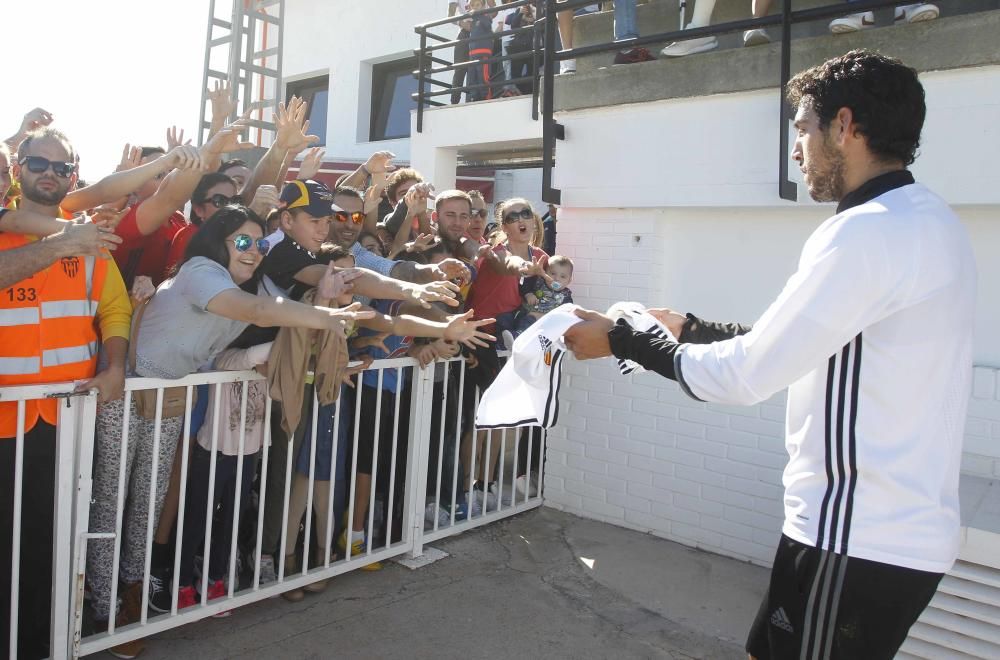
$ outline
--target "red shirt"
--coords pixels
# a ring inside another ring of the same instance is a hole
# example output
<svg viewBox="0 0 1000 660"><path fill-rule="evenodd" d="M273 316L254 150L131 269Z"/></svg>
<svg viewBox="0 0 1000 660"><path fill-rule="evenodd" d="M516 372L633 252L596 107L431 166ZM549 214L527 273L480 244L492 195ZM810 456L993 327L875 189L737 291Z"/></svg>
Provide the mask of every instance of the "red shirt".
<svg viewBox="0 0 1000 660"><path fill-rule="evenodd" d="M141 203L132 207L115 229L115 233L124 240L112 253L128 289L130 289L136 276L149 276L155 287L165 279L168 268L168 254L175 235L189 223L179 211L175 211L160 227L156 232L145 236L138 230L136 214Z"/></svg>
<svg viewBox="0 0 1000 660"><path fill-rule="evenodd" d="M166 269L168 273L182 260L188 244L195 233L199 228L201 224L187 223L184 227L177 231L172 240L167 254L166 263Z"/></svg>
<svg viewBox="0 0 1000 660"><path fill-rule="evenodd" d="M474 309L473 319L494 318L499 314L516 311L521 305L522 301L519 291L520 278L516 276L498 274L480 260L477 266L478 271L476 279L471 288L466 304L466 309ZM531 259L541 256L543 265L547 266L548 256L545 252L538 248L529 245ZM499 245L492 249L498 254L504 251Z"/></svg>

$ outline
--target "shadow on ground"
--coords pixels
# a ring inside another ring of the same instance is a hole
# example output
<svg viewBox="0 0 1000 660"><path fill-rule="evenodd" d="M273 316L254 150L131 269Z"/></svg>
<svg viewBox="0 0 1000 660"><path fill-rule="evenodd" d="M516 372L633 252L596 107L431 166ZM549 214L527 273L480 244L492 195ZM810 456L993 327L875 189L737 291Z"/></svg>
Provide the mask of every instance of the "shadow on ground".
<svg viewBox="0 0 1000 660"><path fill-rule="evenodd" d="M414 571L391 562L380 572L356 572L333 579L326 592L293 604L277 598L237 610L228 619L210 619L147 639L145 659L176 658L343 658L430 659L510 657L596 659L617 658L743 659L742 642L767 583L767 570L692 549L658 538L548 509L541 509L434 544L451 556Z"/></svg>

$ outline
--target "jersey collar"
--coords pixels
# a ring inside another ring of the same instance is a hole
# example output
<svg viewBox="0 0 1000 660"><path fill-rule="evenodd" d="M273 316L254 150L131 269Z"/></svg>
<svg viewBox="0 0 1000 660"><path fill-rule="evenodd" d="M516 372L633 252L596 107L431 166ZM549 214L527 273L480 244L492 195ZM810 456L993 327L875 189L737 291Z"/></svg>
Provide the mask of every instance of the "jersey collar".
<svg viewBox="0 0 1000 660"><path fill-rule="evenodd" d="M854 207L865 203L889 191L915 182L914 178L908 170L898 170L874 177L843 197L837 207L837 214Z"/></svg>

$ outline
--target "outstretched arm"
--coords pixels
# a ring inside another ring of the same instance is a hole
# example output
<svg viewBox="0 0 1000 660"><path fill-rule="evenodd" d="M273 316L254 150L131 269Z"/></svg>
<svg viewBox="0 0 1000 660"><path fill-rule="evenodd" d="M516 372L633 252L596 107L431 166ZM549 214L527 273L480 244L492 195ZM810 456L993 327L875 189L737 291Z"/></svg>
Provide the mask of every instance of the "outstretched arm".
<svg viewBox="0 0 1000 660"><path fill-rule="evenodd" d="M94 256L109 257L107 250L113 249L122 241L109 230L90 224L66 223L60 232L22 247L0 252L0 289L4 289L24 280L47 268L59 258L75 256Z"/></svg>

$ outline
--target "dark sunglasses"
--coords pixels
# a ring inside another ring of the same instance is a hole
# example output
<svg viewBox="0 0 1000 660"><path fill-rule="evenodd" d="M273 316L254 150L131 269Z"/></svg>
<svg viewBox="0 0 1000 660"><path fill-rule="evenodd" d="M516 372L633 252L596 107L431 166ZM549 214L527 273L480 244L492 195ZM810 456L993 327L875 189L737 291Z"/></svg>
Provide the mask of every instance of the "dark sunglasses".
<svg viewBox="0 0 1000 660"><path fill-rule="evenodd" d="M525 208L520 211L521 212L515 211L504 215L503 220L503 224L509 224L518 220L531 220L535 216L530 208Z"/></svg>
<svg viewBox="0 0 1000 660"><path fill-rule="evenodd" d="M333 214L335 218L338 222L345 223L350 221L357 225L363 224L365 218L365 214L361 212L356 212L350 213L343 211L338 211Z"/></svg>
<svg viewBox="0 0 1000 660"><path fill-rule="evenodd" d="M51 167L54 173L58 176L64 178L70 177L76 169L76 164L62 161L51 161L46 158L38 156L25 156L18 161L20 165L26 166L29 171L36 174L41 174Z"/></svg>
<svg viewBox="0 0 1000 660"><path fill-rule="evenodd" d="M213 195L206 200L217 208L221 208L231 204L241 204L243 199L238 195L231 197L229 197L218 193Z"/></svg>
<svg viewBox="0 0 1000 660"><path fill-rule="evenodd" d="M255 244L261 256L266 256L270 249L270 245L267 240L263 238L255 239L251 236L247 234L239 234L232 239L236 250L241 253L246 252Z"/></svg>
<svg viewBox="0 0 1000 660"><path fill-rule="evenodd" d="M488 215L486 209L473 209L470 214L473 217L480 217L484 218Z"/></svg>

